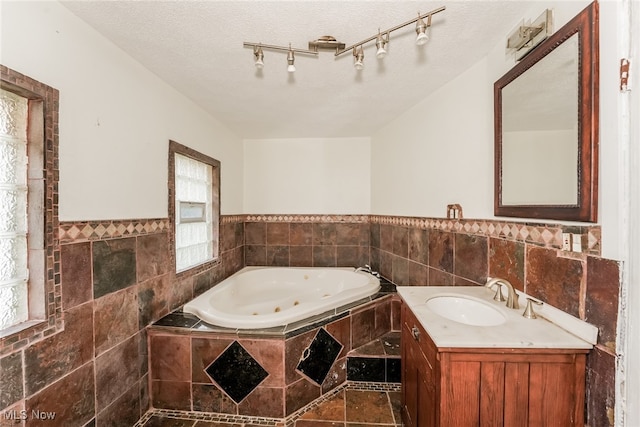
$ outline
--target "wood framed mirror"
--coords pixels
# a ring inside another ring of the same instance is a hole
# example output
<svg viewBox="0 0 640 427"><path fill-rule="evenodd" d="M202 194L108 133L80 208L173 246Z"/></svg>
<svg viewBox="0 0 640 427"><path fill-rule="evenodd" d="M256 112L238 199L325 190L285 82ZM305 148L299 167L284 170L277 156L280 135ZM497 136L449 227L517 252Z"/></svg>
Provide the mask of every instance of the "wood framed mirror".
<svg viewBox="0 0 640 427"><path fill-rule="evenodd" d="M532 51L494 84L495 173L494 190L494 215L499 216L591 222L597 222L598 190L599 68L599 36L598 5L595 1Z"/></svg>

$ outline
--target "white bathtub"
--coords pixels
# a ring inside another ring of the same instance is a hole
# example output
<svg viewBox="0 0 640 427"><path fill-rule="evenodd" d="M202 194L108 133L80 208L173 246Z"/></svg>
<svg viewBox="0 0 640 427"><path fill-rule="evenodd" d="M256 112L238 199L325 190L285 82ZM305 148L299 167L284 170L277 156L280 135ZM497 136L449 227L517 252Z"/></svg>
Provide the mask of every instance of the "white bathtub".
<svg viewBox="0 0 640 427"><path fill-rule="evenodd" d="M380 288L380 280L368 273L356 272L350 268L306 268L284 267L246 267L223 281L188 303L183 308L184 312L193 314L208 323L225 327L243 329L258 329L286 325L375 294Z"/></svg>

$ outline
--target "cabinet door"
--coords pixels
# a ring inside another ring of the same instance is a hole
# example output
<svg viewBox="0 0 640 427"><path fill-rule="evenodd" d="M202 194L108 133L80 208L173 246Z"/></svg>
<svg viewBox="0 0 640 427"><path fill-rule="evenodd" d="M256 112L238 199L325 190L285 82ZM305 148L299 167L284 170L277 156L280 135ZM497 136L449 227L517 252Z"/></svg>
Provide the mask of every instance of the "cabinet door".
<svg viewBox="0 0 640 427"><path fill-rule="evenodd" d="M436 398L435 379L433 367L422 353L420 353L421 359L418 366L418 384L417 397L418 401L417 422L418 427L436 427Z"/></svg>
<svg viewBox="0 0 640 427"><path fill-rule="evenodd" d="M417 427L418 401L418 368L419 362L416 356L417 348L409 331L405 323L403 327L401 335L402 345L402 402L403 422L406 427Z"/></svg>

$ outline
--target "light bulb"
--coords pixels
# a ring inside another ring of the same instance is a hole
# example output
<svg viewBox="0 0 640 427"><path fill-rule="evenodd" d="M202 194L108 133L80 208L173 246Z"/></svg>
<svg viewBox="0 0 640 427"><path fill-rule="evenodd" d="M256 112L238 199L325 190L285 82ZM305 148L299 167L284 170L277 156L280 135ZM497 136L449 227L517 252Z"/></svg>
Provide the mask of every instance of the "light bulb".
<svg viewBox="0 0 640 427"><path fill-rule="evenodd" d="M258 47L254 47L254 52L255 64L256 68L261 69L265 66L263 60L264 56L262 48L259 45Z"/></svg>
<svg viewBox="0 0 640 427"><path fill-rule="evenodd" d="M288 64L287 71L290 73L294 73L296 70L295 65L291 64L289 66Z"/></svg>
<svg viewBox="0 0 640 427"><path fill-rule="evenodd" d="M290 46L289 45L289 50L287 56L287 61L288 65L287 70L290 73L294 73L296 70L294 63L295 61L294 53Z"/></svg>

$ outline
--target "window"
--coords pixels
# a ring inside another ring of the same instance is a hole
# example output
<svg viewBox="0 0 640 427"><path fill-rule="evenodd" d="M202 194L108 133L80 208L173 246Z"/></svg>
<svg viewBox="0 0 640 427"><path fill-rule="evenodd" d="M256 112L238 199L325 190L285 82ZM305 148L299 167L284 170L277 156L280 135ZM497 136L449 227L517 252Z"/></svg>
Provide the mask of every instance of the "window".
<svg viewBox="0 0 640 427"><path fill-rule="evenodd" d="M10 327L28 320L28 260L27 237L27 133L28 99L4 90L0 90L0 308L0 330Z"/></svg>
<svg viewBox="0 0 640 427"><path fill-rule="evenodd" d="M176 272L182 272L217 261L218 257L219 213L219 202L220 162L170 140L169 156L170 191L170 211L174 221L173 234L173 254L175 258Z"/></svg>
<svg viewBox="0 0 640 427"><path fill-rule="evenodd" d="M60 278L60 249L57 237L58 217L58 106L59 94L57 90L8 68L0 64L0 339L0 352L6 344L15 347L15 340L4 340L19 334L18 343L28 343L31 336L47 331L52 332L62 328L62 312Z"/></svg>

